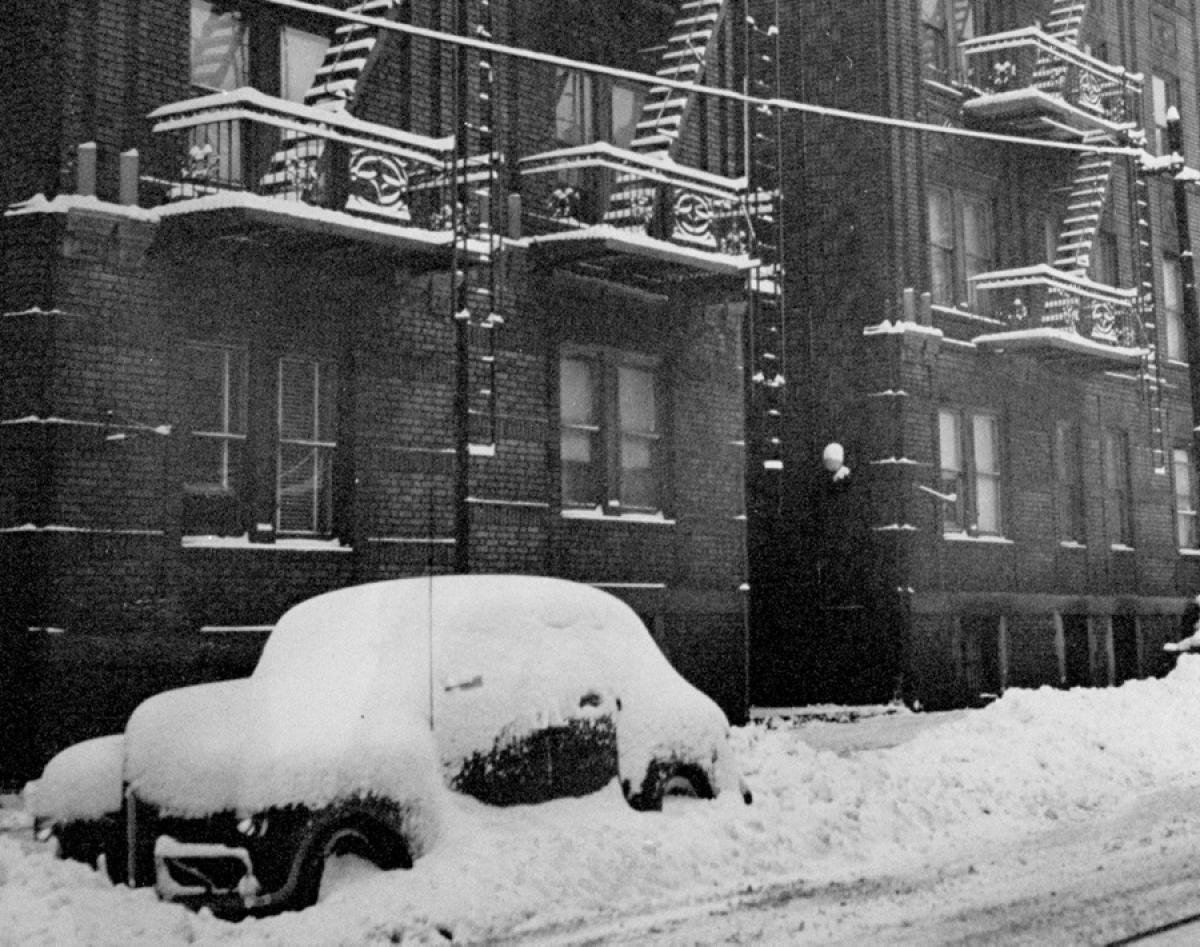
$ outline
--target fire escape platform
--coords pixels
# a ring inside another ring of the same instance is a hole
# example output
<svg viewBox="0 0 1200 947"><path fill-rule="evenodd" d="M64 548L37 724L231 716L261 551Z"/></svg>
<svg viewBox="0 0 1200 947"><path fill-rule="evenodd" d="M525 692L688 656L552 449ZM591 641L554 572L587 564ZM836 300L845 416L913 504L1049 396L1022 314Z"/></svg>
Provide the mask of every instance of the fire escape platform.
<svg viewBox="0 0 1200 947"><path fill-rule="evenodd" d="M1100 132L1116 135L1131 128L1130 123L1112 121L1088 109L1073 105L1061 97L1033 86L993 93L984 93L963 102L963 113L976 123L999 125L1012 131L1054 140L1079 141L1094 133Z"/></svg>
<svg viewBox="0 0 1200 947"><path fill-rule="evenodd" d="M372 244L414 259L424 258L426 266L449 265L454 241L452 232L410 227L281 198L226 190L159 207L155 210L159 223L158 241L162 246L181 241L243 242L300 249L325 249L339 243ZM480 245L473 256L484 257L487 250L483 241L472 241Z"/></svg>
<svg viewBox="0 0 1200 947"><path fill-rule="evenodd" d="M977 336L971 340L977 347L998 353L1034 355L1045 361L1065 362L1094 371L1119 371L1139 368L1147 353L1146 349L1117 346L1085 337L1066 329L1038 328Z"/></svg>
<svg viewBox="0 0 1200 947"><path fill-rule="evenodd" d="M1046 264L985 273L972 278L973 287L987 301L986 314L1009 328L972 337L975 346L997 352L1030 354L1048 361L1065 362L1089 371L1126 370L1139 367L1149 351L1141 342L1136 306L1137 290L1113 287Z"/></svg>
<svg viewBox="0 0 1200 947"><path fill-rule="evenodd" d="M702 272L716 275L741 276L758 265L759 261L748 255L731 255L672 242L634 231L621 229L611 225L599 224L579 229L529 237L520 242L529 247L532 258L544 264L555 266L587 261L599 271L613 273L617 270L641 271L668 281L675 269L679 278L686 278L688 273Z"/></svg>

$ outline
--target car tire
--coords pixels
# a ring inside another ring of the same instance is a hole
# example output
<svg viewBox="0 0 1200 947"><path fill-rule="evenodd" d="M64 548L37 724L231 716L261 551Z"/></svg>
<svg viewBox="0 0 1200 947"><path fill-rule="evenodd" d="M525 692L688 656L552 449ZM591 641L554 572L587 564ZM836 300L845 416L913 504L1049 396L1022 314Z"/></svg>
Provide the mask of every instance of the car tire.
<svg viewBox="0 0 1200 947"><path fill-rule="evenodd" d="M693 764L674 761L653 761L650 765L640 787L633 792L627 780L624 785L626 798L631 807L639 811L662 811L664 797L672 796L685 796L701 799L711 799L715 796L708 778L701 768Z"/></svg>
<svg viewBox="0 0 1200 947"><path fill-rule="evenodd" d="M355 856L383 870L412 867L412 860L404 841L384 828L366 819L351 819L322 828L308 851L296 891L288 907L297 911L312 906L320 897L326 866L331 860L347 856Z"/></svg>

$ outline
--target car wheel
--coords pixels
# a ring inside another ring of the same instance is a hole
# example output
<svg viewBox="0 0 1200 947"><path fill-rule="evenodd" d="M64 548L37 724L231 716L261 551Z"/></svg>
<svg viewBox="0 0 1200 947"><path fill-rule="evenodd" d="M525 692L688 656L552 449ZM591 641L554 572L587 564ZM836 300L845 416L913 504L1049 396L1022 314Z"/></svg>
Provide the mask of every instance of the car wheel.
<svg viewBox="0 0 1200 947"><path fill-rule="evenodd" d="M699 799L712 799L714 795L707 776L698 766L689 763L654 761L650 765L639 789L633 793L627 783L625 789L626 798L632 808L641 811L660 811L663 807L663 800L668 797L687 797Z"/></svg>
<svg viewBox="0 0 1200 947"><path fill-rule="evenodd" d="M403 841L386 830L363 820L355 820L327 828L319 835L309 850L299 885L291 906L296 909L308 907L349 881L371 871L399 868L411 868L411 858Z"/></svg>

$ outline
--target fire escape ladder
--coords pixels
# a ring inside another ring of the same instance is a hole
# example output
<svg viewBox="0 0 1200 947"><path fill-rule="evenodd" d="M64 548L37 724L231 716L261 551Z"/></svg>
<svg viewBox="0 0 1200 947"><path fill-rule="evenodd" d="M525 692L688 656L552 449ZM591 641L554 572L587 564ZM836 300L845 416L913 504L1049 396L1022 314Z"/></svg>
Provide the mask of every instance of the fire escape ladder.
<svg viewBox="0 0 1200 947"><path fill-rule="evenodd" d="M1164 367L1160 356L1155 289L1149 187L1146 174L1133 173L1129 199L1135 239L1134 246L1134 272L1139 285L1136 303L1142 335L1137 344L1145 346L1147 352L1142 378L1148 411L1151 436L1152 467L1157 472L1165 473L1170 455L1166 423Z"/></svg>
<svg viewBox="0 0 1200 947"><path fill-rule="evenodd" d="M748 370L750 374L750 426L747 445L751 461L760 460L764 470L776 473L783 468L783 398L786 381L785 344L786 285L783 253L784 221L781 187L782 157L782 113L764 106L748 109L744 132L746 138L747 174L752 192L750 212L754 223L754 243L750 252L760 263L749 272L747 287ZM752 97L779 99L781 87L778 0L758 6L771 11L772 23L762 23L752 16L746 16L745 45L747 83ZM779 477L773 479L776 488L768 503L778 503Z"/></svg>
<svg viewBox="0 0 1200 947"><path fill-rule="evenodd" d="M476 454L492 453L497 439L497 336L505 321L500 312L500 262L503 240L494 196L500 192L498 157L495 153L495 69L492 54L485 50L468 50L460 53L467 96L455 98L459 108L465 107L468 114L456 116L456 128L466 146L459 148L452 177L456 194L454 262L456 289L454 318L464 326L466 336L464 353L469 391L467 402L469 449ZM471 35L481 40L492 41L494 28L492 0L470 0L467 16Z"/></svg>
<svg viewBox="0 0 1200 947"><path fill-rule="evenodd" d="M728 0L682 0L660 61L656 76L698 85L702 83L707 63L720 35ZM673 87L651 86L630 148L644 155L669 156L675 151L690 106L696 95Z"/></svg>
<svg viewBox="0 0 1200 947"><path fill-rule="evenodd" d="M350 112L378 55L380 31L374 27L360 22L349 22L336 27L333 38L303 100L305 105L337 112ZM261 183L266 194L276 191L298 194L297 184L317 184L320 178L320 164L324 154L325 140L302 131L288 129L282 133L280 147L272 156L268 172ZM404 0L366 0L348 7L347 12L393 20L399 16Z"/></svg>

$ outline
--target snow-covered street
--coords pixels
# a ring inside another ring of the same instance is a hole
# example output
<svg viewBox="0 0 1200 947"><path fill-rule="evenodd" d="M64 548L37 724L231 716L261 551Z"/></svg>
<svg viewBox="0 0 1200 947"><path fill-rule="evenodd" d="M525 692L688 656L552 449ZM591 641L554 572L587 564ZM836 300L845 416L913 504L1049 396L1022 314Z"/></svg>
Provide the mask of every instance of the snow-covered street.
<svg viewBox="0 0 1200 947"><path fill-rule="evenodd" d="M1169 677L1105 689L1012 691L984 710L943 714L890 714L852 722L737 728L733 740L756 801L748 807L730 793L713 802L678 800L660 814L632 812L615 784L592 796L524 807L491 808L457 795L447 835L412 870L356 877L308 911L234 925L157 902L152 891L119 889L81 864L56 862L11 809L0 837L0 941L6 944L110 944L613 943L1099 943L1200 910L1200 810L1200 657L1184 656Z"/></svg>

